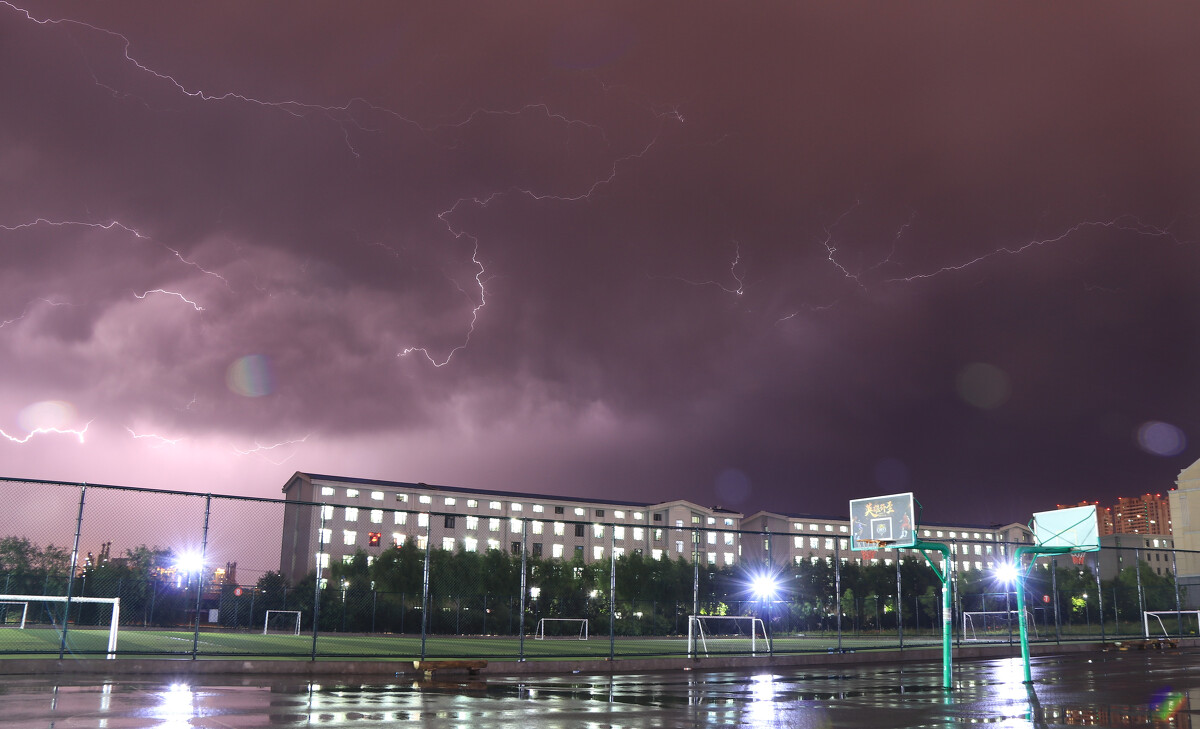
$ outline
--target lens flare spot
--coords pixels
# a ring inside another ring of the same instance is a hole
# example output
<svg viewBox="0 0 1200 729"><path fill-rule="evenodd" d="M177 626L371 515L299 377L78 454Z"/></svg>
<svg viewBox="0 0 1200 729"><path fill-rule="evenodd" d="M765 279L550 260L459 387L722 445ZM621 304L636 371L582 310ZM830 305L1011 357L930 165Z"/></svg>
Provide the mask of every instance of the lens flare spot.
<svg viewBox="0 0 1200 729"><path fill-rule="evenodd" d="M251 354L240 358L234 361L228 369L226 377L227 385L232 392L247 397L261 397L269 394L275 389L269 361L265 355L257 354Z"/></svg>
<svg viewBox="0 0 1200 729"><path fill-rule="evenodd" d="M1163 456L1174 456L1182 453L1186 446L1186 437L1182 430L1175 426L1164 422L1156 421L1151 421L1141 424L1137 429L1136 438L1139 445L1143 450L1154 455Z"/></svg>
<svg viewBox="0 0 1200 729"><path fill-rule="evenodd" d="M1006 402L1010 393L1009 378L999 367L986 363L972 363L963 369L959 374L956 381L956 388L959 395L964 401L975 407L986 410L997 408Z"/></svg>
<svg viewBox="0 0 1200 729"><path fill-rule="evenodd" d="M39 430L62 429L70 428L75 418L75 409L69 402L56 400L36 402L21 410L18 416L18 424L29 433Z"/></svg>

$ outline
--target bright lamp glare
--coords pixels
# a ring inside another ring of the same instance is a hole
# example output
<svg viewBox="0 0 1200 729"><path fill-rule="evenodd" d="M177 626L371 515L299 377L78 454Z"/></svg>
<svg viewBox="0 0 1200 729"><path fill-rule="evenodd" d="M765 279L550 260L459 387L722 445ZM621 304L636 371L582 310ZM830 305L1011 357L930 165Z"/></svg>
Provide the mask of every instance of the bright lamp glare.
<svg viewBox="0 0 1200 729"><path fill-rule="evenodd" d="M996 577L1002 582L1006 584L1011 584L1016 581L1018 574L1017 568L1011 563L1006 562L999 565L995 570Z"/></svg>
<svg viewBox="0 0 1200 729"><path fill-rule="evenodd" d="M774 598L778 590L778 585L774 577L767 575L760 575L755 577L751 581L751 590L755 597L759 599L770 599Z"/></svg>
<svg viewBox="0 0 1200 729"><path fill-rule="evenodd" d="M203 558L197 553L189 552L181 555L176 561L176 565L183 573L198 573L202 571L203 567Z"/></svg>

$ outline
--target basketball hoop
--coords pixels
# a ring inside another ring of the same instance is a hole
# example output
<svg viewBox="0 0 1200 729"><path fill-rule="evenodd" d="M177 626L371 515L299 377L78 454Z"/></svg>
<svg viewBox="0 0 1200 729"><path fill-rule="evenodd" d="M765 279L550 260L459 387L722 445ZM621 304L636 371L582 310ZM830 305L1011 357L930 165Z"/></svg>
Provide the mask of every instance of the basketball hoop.
<svg viewBox="0 0 1200 729"><path fill-rule="evenodd" d="M1071 552L1070 555L1072 561L1075 566L1084 566L1086 558L1086 553L1082 552Z"/></svg>
<svg viewBox="0 0 1200 729"><path fill-rule="evenodd" d="M863 546L869 548L861 551L864 562L870 562L876 557L877 552L888 548L894 542L889 540L861 539L857 541Z"/></svg>

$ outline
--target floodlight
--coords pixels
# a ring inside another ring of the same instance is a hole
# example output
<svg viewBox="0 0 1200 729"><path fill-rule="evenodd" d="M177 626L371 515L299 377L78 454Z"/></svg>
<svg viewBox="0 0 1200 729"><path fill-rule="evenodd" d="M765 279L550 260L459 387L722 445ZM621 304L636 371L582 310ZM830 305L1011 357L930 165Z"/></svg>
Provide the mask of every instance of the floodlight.
<svg viewBox="0 0 1200 729"><path fill-rule="evenodd" d="M751 591L756 598L764 600L773 600L777 593L779 588L777 580L773 575L767 574L760 574L753 577L750 582Z"/></svg>
<svg viewBox="0 0 1200 729"><path fill-rule="evenodd" d="M1019 572L1015 565L1010 562L1001 562L995 569L995 574L998 580L1007 585L1013 584L1018 578Z"/></svg>
<svg viewBox="0 0 1200 729"><path fill-rule="evenodd" d="M203 556L195 552L185 552L178 557L176 561L176 566L183 572L188 574L199 573L204 569Z"/></svg>

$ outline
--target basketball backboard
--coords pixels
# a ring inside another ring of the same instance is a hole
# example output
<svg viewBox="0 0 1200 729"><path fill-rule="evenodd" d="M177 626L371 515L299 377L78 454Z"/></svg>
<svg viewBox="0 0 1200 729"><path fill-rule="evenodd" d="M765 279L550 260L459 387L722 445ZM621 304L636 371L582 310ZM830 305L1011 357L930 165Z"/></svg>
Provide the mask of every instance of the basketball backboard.
<svg viewBox="0 0 1200 729"><path fill-rule="evenodd" d="M1035 541L1038 546L1053 547L1070 547L1078 551L1096 551L1100 549L1097 518L1095 505L1082 506L1041 512L1033 514L1033 529Z"/></svg>
<svg viewBox="0 0 1200 729"><path fill-rule="evenodd" d="M851 549L857 551L868 551L877 550L881 541L888 547L913 547L916 541L916 517L913 494L909 493L850 500Z"/></svg>

